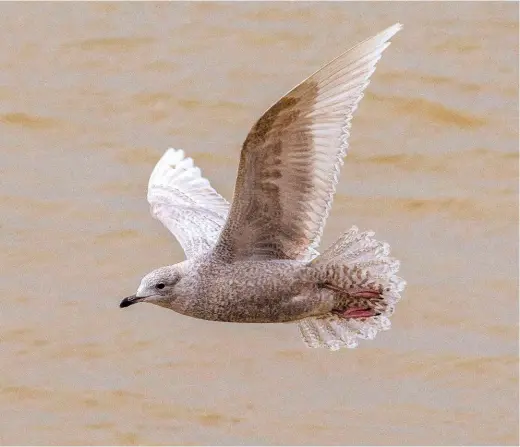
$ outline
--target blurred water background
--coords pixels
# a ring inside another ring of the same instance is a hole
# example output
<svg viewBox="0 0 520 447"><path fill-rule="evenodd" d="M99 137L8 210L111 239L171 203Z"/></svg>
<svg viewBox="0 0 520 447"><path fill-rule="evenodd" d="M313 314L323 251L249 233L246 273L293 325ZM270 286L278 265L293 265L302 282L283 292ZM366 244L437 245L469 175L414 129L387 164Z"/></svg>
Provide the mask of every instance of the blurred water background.
<svg viewBox="0 0 520 447"><path fill-rule="evenodd" d="M364 3L28 3L0 3L1 306L0 315L0 444L434 444L518 444L518 4L514 2ZM356 349L333 353L305 348L294 325L235 325L197 321L148 304L120 311L119 299L134 292L141 277L153 268L184 259L177 242L148 213L145 187L154 164L168 147L183 148L222 194L231 199L241 143L259 114L288 90L348 47L398 21L405 25L382 58L353 124L350 148L322 246L327 246L354 223L391 243L409 285L393 319L393 329Z"/></svg>

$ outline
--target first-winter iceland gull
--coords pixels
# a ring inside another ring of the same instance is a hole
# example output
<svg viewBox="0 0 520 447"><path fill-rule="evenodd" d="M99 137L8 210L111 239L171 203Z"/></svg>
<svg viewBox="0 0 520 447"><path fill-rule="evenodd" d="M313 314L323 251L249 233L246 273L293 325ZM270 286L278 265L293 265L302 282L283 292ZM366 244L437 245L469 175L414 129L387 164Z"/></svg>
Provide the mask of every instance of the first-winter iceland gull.
<svg viewBox="0 0 520 447"><path fill-rule="evenodd" d="M375 240L371 231L361 232L354 226L321 255L317 251L348 145L350 122L377 63L393 35L401 29L400 23L391 27L357 45L328 64L292 90L269 109L253 126L242 147L233 200L231 205L214 190L182 150L169 149L158 162L149 180L148 195L152 215L164 224L179 241L186 255L186 261L152 271L143 278L135 295L125 298L119 306L126 307L139 302L152 303L195 318L224 322L297 323L304 341L310 347L326 347L333 350L357 346L358 339L373 339L377 333L390 327L389 318L406 282L398 277L399 262L389 256L389 245Z"/></svg>

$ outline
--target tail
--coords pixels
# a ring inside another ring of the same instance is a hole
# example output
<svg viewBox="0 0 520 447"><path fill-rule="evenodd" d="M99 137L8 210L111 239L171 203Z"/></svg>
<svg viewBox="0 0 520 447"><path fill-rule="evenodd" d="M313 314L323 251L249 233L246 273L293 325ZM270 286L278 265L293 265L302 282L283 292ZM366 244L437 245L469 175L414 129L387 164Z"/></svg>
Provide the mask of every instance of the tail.
<svg viewBox="0 0 520 447"><path fill-rule="evenodd" d="M310 348L325 347L331 350L336 350L342 347L355 348L358 344L358 339L373 339L379 331L391 329L389 317L393 314L395 305L401 298L400 294L404 289L406 282L395 274L399 269L399 260L388 257L390 249L388 244L373 239L374 233L370 231L360 232L356 227L352 227L321 255L315 258L310 264L318 269L319 274L323 281L323 286L335 291L338 295L339 308L323 316L307 318L298 322L299 328L304 341Z"/></svg>

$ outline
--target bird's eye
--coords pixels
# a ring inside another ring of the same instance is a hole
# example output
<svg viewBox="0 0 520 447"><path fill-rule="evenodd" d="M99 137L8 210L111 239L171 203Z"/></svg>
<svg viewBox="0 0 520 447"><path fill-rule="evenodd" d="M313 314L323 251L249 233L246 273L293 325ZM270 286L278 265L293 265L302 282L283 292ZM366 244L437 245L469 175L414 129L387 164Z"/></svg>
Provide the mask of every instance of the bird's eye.
<svg viewBox="0 0 520 447"><path fill-rule="evenodd" d="M156 285L156 288L158 289L162 289L166 286L165 285L164 283L160 283Z"/></svg>

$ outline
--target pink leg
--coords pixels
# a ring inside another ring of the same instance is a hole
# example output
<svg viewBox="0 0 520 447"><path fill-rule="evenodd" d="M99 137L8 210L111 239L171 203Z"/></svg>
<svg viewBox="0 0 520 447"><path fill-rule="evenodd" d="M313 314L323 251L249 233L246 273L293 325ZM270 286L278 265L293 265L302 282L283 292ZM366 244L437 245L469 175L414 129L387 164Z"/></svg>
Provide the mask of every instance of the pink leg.
<svg viewBox="0 0 520 447"><path fill-rule="evenodd" d="M333 310L334 313L343 318L367 318L380 315L380 312L376 311L370 307L352 307L344 311ZM327 283L325 287L338 292L348 294L350 298L359 299L364 304L358 303L366 306L366 302L362 301L367 300L371 301L375 299L380 300L384 300L380 292L372 290L363 290L356 292L347 292L341 289L335 287Z"/></svg>
<svg viewBox="0 0 520 447"><path fill-rule="evenodd" d="M366 318L371 317L376 315L376 313L373 309L367 308L352 308L340 313L340 317L341 316L345 318Z"/></svg>
<svg viewBox="0 0 520 447"><path fill-rule="evenodd" d="M367 318L379 315L381 314L369 308L352 308L345 311L331 311L334 313L343 318Z"/></svg>

